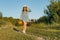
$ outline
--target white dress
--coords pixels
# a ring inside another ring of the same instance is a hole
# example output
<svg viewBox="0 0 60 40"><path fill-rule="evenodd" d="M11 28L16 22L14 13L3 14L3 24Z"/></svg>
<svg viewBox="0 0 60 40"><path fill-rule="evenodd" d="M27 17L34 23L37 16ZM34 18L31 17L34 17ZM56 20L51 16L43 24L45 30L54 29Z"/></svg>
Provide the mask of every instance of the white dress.
<svg viewBox="0 0 60 40"><path fill-rule="evenodd" d="M28 13L32 11L29 9L28 12L22 12L20 18L21 20L26 22L30 22L29 15Z"/></svg>

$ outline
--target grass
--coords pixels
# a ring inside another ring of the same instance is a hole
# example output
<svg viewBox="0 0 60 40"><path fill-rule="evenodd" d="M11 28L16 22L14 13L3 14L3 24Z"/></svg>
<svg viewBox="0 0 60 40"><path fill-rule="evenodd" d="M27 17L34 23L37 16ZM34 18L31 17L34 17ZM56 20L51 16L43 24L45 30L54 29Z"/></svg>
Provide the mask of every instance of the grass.
<svg viewBox="0 0 60 40"><path fill-rule="evenodd" d="M45 38L47 40L60 40L60 29L59 31L60 27L59 25L57 26L58 25L53 26L49 25L51 26L43 24L32 24L32 25L27 27L27 34L35 35L36 36ZM21 26L19 27L17 28L21 30L22 30L22 26ZM43 26L42 27L42 25L43 25Z"/></svg>
<svg viewBox="0 0 60 40"><path fill-rule="evenodd" d="M57 26L56 25L52 27L51 28L51 24L50 26L46 25L45 27L45 25L41 26L43 24L34 24L33 27L29 27L27 28L28 32L29 34L29 32L34 35L39 36L43 36L43 37L47 39L45 40L60 40L60 30L57 30L60 29L60 25L59 27L58 25L59 28L57 28Z"/></svg>
<svg viewBox="0 0 60 40"><path fill-rule="evenodd" d="M36 40L34 36L31 36L23 34L24 33L19 33L15 31L10 28L1 28L0 31L0 40Z"/></svg>
<svg viewBox="0 0 60 40"><path fill-rule="evenodd" d="M4 25L6 24L3 25L2 23L3 27L0 27L0 40L37 40L36 35L38 37L42 37L46 39L47 40L60 40L60 25L54 25L56 24L48 25L47 25L43 23L36 24L32 24L32 25L27 27L27 31L25 32L29 35L22 34L24 33L19 33L11 29L14 27L16 27L8 23L6 25L8 25L8 27L6 28L2 28L6 26ZM17 25L17 30L18 28L21 32L23 27L24 26L20 26L18 27ZM10 27L10 25L11 25L11 26ZM33 37L33 35L34 35L34 36Z"/></svg>

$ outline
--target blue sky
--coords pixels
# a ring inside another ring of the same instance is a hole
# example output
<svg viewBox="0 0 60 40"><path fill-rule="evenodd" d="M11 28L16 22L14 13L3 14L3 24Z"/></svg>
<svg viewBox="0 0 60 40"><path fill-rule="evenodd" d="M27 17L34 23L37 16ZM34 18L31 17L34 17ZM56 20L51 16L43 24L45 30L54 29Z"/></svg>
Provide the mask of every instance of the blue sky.
<svg viewBox="0 0 60 40"><path fill-rule="evenodd" d="M50 4L48 0L0 0L0 10L3 14L4 18L5 16L9 17L12 16L14 18L20 18L21 13L23 5L27 5L31 10L33 12L29 13L29 18L32 19L37 19L45 15L44 13L44 9L46 9L46 6Z"/></svg>

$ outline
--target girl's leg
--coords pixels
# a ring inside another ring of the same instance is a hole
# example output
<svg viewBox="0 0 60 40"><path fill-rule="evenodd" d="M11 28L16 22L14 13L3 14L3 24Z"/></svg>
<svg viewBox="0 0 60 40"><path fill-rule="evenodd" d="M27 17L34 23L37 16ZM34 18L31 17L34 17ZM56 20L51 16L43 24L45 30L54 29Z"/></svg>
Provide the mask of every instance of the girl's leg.
<svg viewBox="0 0 60 40"><path fill-rule="evenodd" d="M26 32L27 22L24 21L23 32L24 34Z"/></svg>

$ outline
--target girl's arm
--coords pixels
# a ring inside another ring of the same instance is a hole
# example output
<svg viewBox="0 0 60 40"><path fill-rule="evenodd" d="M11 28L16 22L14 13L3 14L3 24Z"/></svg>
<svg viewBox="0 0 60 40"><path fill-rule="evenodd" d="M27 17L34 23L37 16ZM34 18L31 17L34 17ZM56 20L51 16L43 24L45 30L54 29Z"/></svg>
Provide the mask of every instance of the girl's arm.
<svg viewBox="0 0 60 40"><path fill-rule="evenodd" d="M31 12L31 10L32 9L28 8L28 12Z"/></svg>

